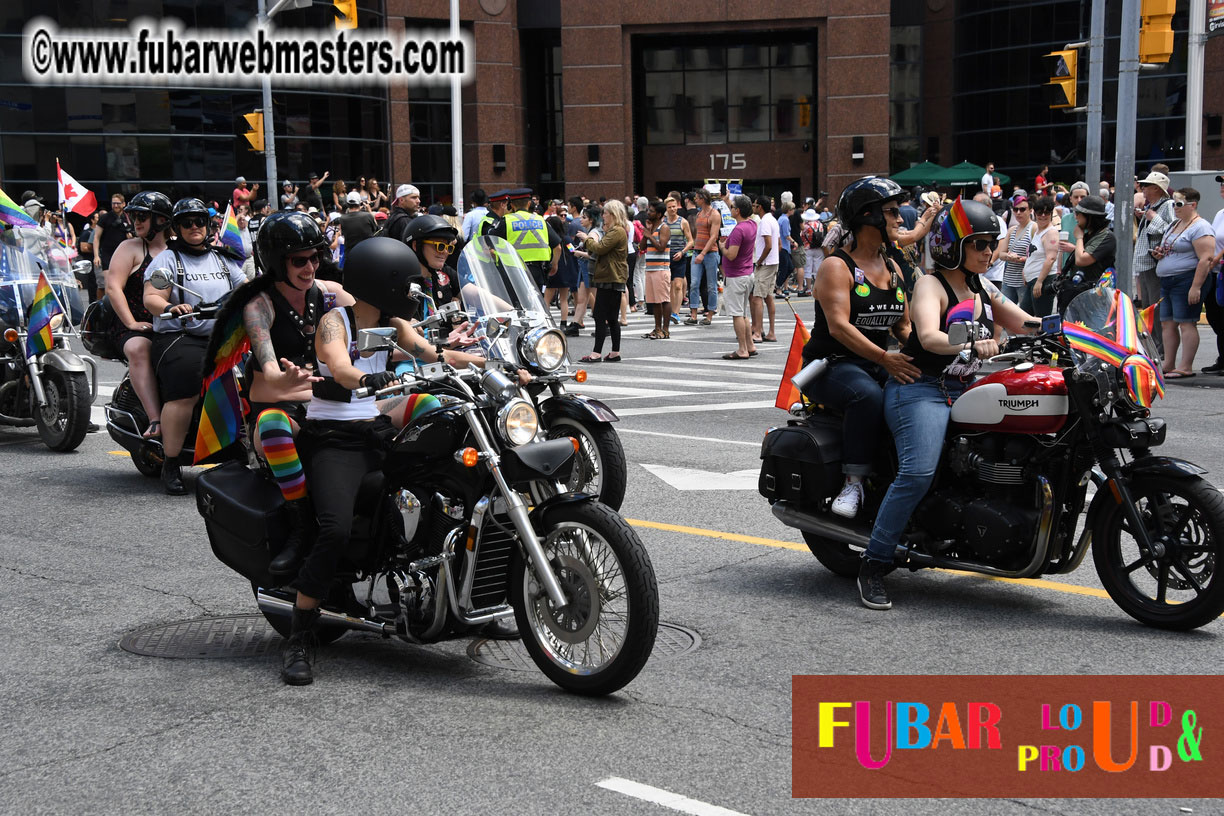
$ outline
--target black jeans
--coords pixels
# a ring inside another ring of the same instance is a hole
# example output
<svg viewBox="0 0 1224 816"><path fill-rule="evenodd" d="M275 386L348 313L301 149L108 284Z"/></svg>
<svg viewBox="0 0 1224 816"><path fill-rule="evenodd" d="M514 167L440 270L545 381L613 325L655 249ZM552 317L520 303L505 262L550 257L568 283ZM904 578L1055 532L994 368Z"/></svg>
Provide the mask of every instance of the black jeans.
<svg viewBox="0 0 1224 816"><path fill-rule="evenodd" d="M1217 303L1216 296L1216 279L1218 270L1213 268L1204 283L1201 290L1201 298L1205 308L1206 318L1215 334L1215 342L1217 350L1217 362L1224 362L1224 308Z"/></svg>
<svg viewBox="0 0 1224 816"><path fill-rule="evenodd" d="M611 352L616 353L620 352L621 329L619 318L622 291L617 289L599 288L596 292L596 298L593 311L595 323L595 334L594 353L599 354L602 350L605 336L611 334Z"/></svg>

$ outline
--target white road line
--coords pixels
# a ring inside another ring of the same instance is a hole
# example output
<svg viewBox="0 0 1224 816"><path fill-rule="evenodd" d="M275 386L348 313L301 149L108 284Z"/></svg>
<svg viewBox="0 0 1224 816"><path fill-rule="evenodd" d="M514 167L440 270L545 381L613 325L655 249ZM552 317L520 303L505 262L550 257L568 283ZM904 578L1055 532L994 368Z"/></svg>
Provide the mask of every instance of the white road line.
<svg viewBox="0 0 1224 816"><path fill-rule="evenodd" d="M766 400L765 401L735 402L712 404L699 404L642 408L617 409L616 413L619 417L691 412L713 412L727 410L743 410L767 408L774 408L774 400Z"/></svg>
<svg viewBox="0 0 1224 816"><path fill-rule="evenodd" d="M735 382L731 380L715 380L697 379L689 375L680 376L680 372L670 378L648 378L634 375L628 371L618 375L607 374L608 369L604 368L595 373L588 370L588 382L568 389L579 394L585 388L590 386L621 382L645 385L660 385L673 387L691 387L695 385L707 386L720 389L742 387L756 387L756 383Z"/></svg>
<svg viewBox="0 0 1224 816"><path fill-rule="evenodd" d="M754 442L735 440L729 440L676 434L623 428L616 428L618 434L636 434L669 438L673 439L697 441L726 445L726 444L750 446L755 448L760 446L761 442Z"/></svg>
<svg viewBox="0 0 1224 816"><path fill-rule="evenodd" d="M575 392L605 398L618 397L627 398L640 398L653 397L657 398L683 396L698 392L638 388L616 385L596 385L588 382L581 386L581 391ZM668 383L676 386L679 383Z"/></svg>
<svg viewBox="0 0 1224 816"><path fill-rule="evenodd" d="M640 358L624 358L624 366L621 371L633 372L641 369L674 372L678 377L689 378L694 376L713 377L715 369L720 377L733 377L761 380L767 380L777 383L780 379L781 371L752 370L743 366L734 369L718 364L711 363L709 370L703 368L705 361L693 361L684 366L643 363L639 362ZM587 368L589 376L593 369Z"/></svg>
<svg viewBox="0 0 1224 816"><path fill-rule="evenodd" d="M731 810L687 797L658 788L618 777L611 777L596 783L600 787L677 811L695 816L747 816L740 812Z"/></svg>
<svg viewBox="0 0 1224 816"><path fill-rule="evenodd" d="M776 393L776 389L772 387L749 387L751 388L730 389L720 393L750 394L751 393ZM614 393L600 397L601 400L608 402L614 402L624 400L649 399L656 398L651 396L619 396ZM683 392L673 392L672 396L680 397L685 396L690 396L709 397L711 392L693 391L685 391Z"/></svg>
<svg viewBox="0 0 1224 816"><path fill-rule="evenodd" d="M750 366L755 364L742 360L736 360L726 361L715 358L711 359L693 360L689 358L665 356L647 356L634 359L652 362L661 362L687 366L696 364L697 365L715 367L721 369L742 369L746 364ZM779 371L772 376L779 376Z"/></svg>

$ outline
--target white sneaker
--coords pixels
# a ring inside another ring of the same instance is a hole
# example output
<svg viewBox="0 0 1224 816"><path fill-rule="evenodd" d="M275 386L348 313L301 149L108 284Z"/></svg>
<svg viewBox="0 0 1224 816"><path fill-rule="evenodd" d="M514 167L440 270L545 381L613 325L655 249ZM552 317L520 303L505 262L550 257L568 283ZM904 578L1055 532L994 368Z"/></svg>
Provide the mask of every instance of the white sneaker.
<svg viewBox="0 0 1224 816"><path fill-rule="evenodd" d="M863 482L847 482L838 496L834 499L831 509L834 514L846 518L853 518L857 515L863 499L864 491Z"/></svg>

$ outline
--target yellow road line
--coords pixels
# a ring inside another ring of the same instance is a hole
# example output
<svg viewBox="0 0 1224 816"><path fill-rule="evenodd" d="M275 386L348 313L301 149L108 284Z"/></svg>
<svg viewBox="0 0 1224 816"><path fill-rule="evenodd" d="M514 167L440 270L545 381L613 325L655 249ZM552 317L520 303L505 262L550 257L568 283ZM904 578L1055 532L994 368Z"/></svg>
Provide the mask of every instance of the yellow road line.
<svg viewBox="0 0 1224 816"><path fill-rule="evenodd" d="M804 552L809 551L806 545L792 542L730 533L714 530L634 519L625 519L632 526L681 533L723 540L727 540ZM1110 595L1102 589L1082 586L1040 579L1012 579L955 570L942 570L938 571L961 576L971 577L1056 591L1072 594L1108 599Z"/></svg>
<svg viewBox="0 0 1224 816"><path fill-rule="evenodd" d="M130 458L130 452L121 450L119 451L108 451L110 455L124 456ZM216 464L206 464L204 465L194 465L190 466L205 470L213 468L217 466Z"/></svg>

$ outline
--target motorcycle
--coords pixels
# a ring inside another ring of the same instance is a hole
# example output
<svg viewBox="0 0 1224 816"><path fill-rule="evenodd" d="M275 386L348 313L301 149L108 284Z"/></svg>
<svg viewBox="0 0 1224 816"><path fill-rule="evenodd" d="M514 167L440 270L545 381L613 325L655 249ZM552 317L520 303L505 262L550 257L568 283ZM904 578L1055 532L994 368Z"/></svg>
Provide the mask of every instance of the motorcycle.
<svg viewBox="0 0 1224 816"><path fill-rule="evenodd" d="M36 427L40 438L49 449L60 452L74 451L83 441L89 429L91 406L97 387L96 362L87 355L78 355L72 348L68 339L75 331L67 318L71 307L54 294L62 312L51 318L52 348L34 356L27 355L28 317L22 287L30 290L38 285L37 261L6 257L6 268L18 267L19 279L0 281L0 288L11 325L0 316L0 424L12 427ZM0 245L0 253L17 251Z"/></svg>
<svg viewBox="0 0 1224 816"><path fill-rule="evenodd" d="M568 692L602 696L622 688L639 673L651 653L658 625L658 588L647 550L624 519L591 496L567 491L559 482L567 478L579 443L574 438L546 439L535 406L523 397L512 375L516 366L489 359L485 369L458 370L443 363L415 366L396 383L374 393L381 398L418 390L435 396L437 404L416 414L388 443L383 469L366 475L361 484L347 557L332 595L322 604L320 642L331 642L349 630L369 631L420 645L469 636L489 622L514 617L530 657L549 679ZM280 549L286 531L282 495L261 464L231 462L204 473L197 482L197 503L215 556L251 582L258 606L274 629L287 636L295 594L267 572L269 560ZM396 349L393 328L359 331L359 350ZM533 484L551 482L553 495L529 508Z"/></svg>
<svg viewBox="0 0 1224 816"><path fill-rule="evenodd" d="M1002 368L977 380L953 403L940 466L930 490L913 515L894 560L897 569L948 568L1007 578L1069 573L1079 567L1090 548L1098 577L1113 601L1126 613L1149 626L1184 631L1205 625L1224 613L1224 578L1219 569L1224 531L1224 497L1202 477L1206 470L1188 461L1151 454L1165 439L1166 422L1150 415L1152 398L1163 393L1155 348L1127 295L1100 286L1076 296L1063 315L1044 318L1038 333L1010 338L1002 354L991 359ZM817 405L796 403L787 426L771 429L764 438L759 489L780 521L799 530L818 561L838 575L855 576L871 534L874 517L897 468L892 444L885 447L857 519L845 519L830 513L831 500L841 488L842 421ZM954 345L978 334L964 323L948 328ZM1075 536L1090 482L1096 487L1079 535ZM794 380L802 392L803 370Z"/></svg>
<svg viewBox="0 0 1224 816"><path fill-rule="evenodd" d="M477 333L479 345L485 356L510 361L532 372L533 381L524 388L539 413L548 438L576 438L580 444L577 460L565 484L565 489L597 495L602 503L618 512L623 501L627 479L627 464L623 448L612 423L618 419L613 410L599 400L566 391L566 382L586 382L586 371L571 369L565 333L557 326L533 278L509 243L497 236L476 237L465 246L459 260L460 301L464 312L484 318L487 328ZM535 489L551 490L546 484Z"/></svg>

